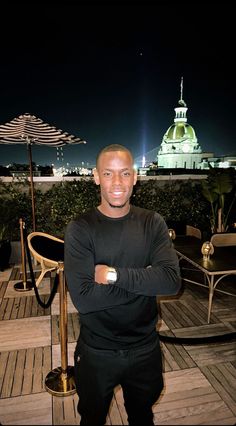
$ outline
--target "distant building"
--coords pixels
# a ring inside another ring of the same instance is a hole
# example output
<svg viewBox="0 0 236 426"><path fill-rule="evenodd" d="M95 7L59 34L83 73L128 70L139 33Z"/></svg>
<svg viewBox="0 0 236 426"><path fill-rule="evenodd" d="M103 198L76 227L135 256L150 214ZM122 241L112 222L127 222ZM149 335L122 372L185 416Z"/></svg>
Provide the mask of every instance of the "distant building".
<svg viewBox="0 0 236 426"><path fill-rule="evenodd" d="M208 159L214 156L214 153L208 152L202 152L201 146L200 146L194 129L187 121L186 113L188 109L183 97L183 76L181 82L181 88L180 99L178 102L179 106L175 108L176 115L173 124L168 129L164 135L157 157L158 161L158 168L176 168L197 169L202 167L200 165L203 159Z"/></svg>
<svg viewBox="0 0 236 426"><path fill-rule="evenodd" d="M236 157L234 156L218 156L220 157L215 157L203 159L200 165L200 168L203 169L208 169L209 167L209 163L212 167L217 168L227 168L231 167L235 169L236 169Z"/></svg>

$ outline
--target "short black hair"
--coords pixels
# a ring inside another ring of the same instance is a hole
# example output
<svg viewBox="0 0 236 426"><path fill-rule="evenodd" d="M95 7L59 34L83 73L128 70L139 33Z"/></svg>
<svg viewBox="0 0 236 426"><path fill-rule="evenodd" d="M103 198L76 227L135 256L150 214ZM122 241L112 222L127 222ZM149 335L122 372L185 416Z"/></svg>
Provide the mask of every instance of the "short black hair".
<svg viewBox="0 0 236 426"><path fill-rule="evenodd" d="M124 146L120 144L111 144L101 149L96 158L96 167L98 166L98 162L100 157L103 153L115 151L119 151L128 152L132 158L133 160L133 156L130 150Z"/></svg>

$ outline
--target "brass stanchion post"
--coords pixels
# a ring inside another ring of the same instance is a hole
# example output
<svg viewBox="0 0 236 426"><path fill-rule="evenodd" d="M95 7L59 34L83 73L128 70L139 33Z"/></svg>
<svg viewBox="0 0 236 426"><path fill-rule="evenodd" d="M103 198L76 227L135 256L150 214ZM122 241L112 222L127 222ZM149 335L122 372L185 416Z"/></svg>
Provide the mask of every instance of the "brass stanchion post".
<svg viewBox="0 0 236 426"><path fill-rule="evenodd" d="M68 338L67 331L67 298L65 282L64 271L64 264L61 260L59 263L58 261L59 285L60 309L60 333L61 355L61 367L58 367L49 372L45 380L45 387L48 392L55 396L67 396L75 393L76 391L74 379L74 369L72 366L68 366L67 343Z"/></svg>
<svg viewBox="0 0 236 426"><path fill-rule="evenodd" d="M23 222L22 218L19 219L20 227L21 247L21 257L22 267L23 281L15 283L14 286L15 290L20 291L28 291L32 289L33 287L33 285L31 281L27 281L26 263L25 254L25 248L24 239L23 230L25 227L25 222Z"/></svg>

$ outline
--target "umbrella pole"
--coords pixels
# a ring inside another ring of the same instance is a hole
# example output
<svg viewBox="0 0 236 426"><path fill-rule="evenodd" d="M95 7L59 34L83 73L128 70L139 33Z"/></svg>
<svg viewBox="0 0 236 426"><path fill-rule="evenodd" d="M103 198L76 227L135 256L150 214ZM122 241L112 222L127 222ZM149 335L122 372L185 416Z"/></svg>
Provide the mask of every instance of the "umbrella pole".
<svg viewBox="0 0 236 426"><path fill-rule="evenodd" d="M64 264L61 260L59 263L58 261L59 275L59 283L60 317L60 333L61 355L61 366L54 369L47 374L45 381L45 387L48 392L55 396L66 396L74 394L76 391L74 377L74 369L72 366L68 366L67 341L68 341L67 326L67 296L65 283L64 268Z"/></svg>
<svg viewBox="0 0 236 426"><path fill-rule="evenodd" d="M23 230L25 227L25 223L20 217L19 221L20 225L21 249L21 255L22 267L23 281L15 283L14 286L15 290L18 291L27 291L32 289L33 287L33 285L31 281L27 281L26 263L25 254L25 250L24 239Z"/></svg>
<svg viewBox="0 0 236 426"><path fill-rule="evenodd" d="M29 160L30 182L31 192L32 214L32 218L33 230L35 233L36 228L35 213L35 206L34 189L33 174L32 159L32 155L31 144L30 142L28 143L27 144Z"/></svg>

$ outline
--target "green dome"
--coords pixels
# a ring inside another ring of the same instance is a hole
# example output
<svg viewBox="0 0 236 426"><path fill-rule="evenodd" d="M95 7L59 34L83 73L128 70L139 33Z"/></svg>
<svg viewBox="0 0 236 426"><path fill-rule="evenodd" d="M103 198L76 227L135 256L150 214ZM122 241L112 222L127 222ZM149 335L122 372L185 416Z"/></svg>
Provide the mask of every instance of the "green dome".
<svg viewBox="0 0 236 426"><path fill-rule="evenodd" d="M195 132L192 126L187 123L179 122L181 123L176 123L170 126L165 135L165 141L166 139L175 140L179 140L188 138L191 139L195 139L196 137Z"/></svg>

